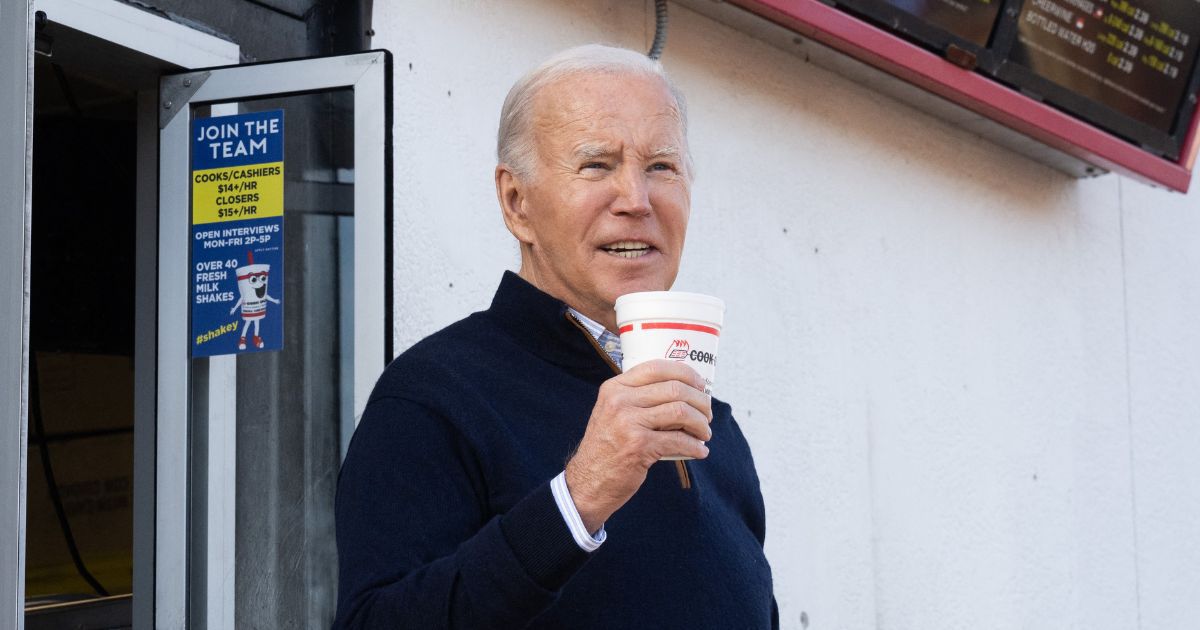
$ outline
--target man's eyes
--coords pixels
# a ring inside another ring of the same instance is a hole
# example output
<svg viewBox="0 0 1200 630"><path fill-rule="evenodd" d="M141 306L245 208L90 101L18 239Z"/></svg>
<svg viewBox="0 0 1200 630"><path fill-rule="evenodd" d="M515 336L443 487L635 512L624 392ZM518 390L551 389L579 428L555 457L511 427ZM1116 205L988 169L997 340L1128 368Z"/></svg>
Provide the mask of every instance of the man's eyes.
<svg viewBox="0 0 1200 630"><path fill-rule="evenodd" d="M673 162L656 162L647 167L647 172L675 172L679 169ZM609 163L601 161L592 161L581 164L580 171L585 171L594 169L601 170L610 170L613 168Z"/></svg>

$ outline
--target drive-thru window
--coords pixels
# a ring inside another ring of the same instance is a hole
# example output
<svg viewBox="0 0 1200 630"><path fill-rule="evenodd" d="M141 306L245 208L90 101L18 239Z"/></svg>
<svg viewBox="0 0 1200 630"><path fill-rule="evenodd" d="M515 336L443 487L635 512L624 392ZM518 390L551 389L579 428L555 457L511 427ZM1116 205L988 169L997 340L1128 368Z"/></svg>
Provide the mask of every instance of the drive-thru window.
<svg viewBox="0 0 1200 630"><path fill-rule="evenodd" d="M23 507L1 526L0 627L327 627L337 596L332 500L338 466L374 379L390 354L390 56L383 51L265 63L242 63L237 44L126 4L34 1L28 23L6 3L1 19L5 42L27 43L26 55L0 69L0 80L32 90L32 144L22 168L5 168L0 188L24 192L27 172L32 190L25 212L6 212L4 228L20 228L0 245L6 267L0 302L17 305L2 311L4 371L0 500ZM32 55L32 82L19 74Z"/></svg>

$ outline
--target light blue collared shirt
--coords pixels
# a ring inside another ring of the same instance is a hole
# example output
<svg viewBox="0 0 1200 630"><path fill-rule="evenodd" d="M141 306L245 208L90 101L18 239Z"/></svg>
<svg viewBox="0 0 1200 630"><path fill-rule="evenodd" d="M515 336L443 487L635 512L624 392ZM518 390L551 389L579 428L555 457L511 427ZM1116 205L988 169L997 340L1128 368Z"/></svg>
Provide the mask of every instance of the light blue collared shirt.
<svg viewBox="0 0 1200 630"><path fill-rule="evenodd" d="M623 356L620 337L610 332L602 325L592 320L574 309L568 307L568 311L585 327L598 344L609 356L618 368L622 367Z"/></svg>

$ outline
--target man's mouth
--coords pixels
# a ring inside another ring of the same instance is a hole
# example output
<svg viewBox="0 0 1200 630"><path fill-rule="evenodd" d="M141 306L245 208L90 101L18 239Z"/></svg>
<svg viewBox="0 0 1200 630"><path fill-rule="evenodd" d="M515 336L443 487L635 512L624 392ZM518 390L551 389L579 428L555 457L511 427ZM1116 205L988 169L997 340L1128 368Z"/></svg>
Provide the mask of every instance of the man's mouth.
<svg viewBox="0 0 1200 630"><path fill-rule="evenodd" d="M608 254L628 259L638 258L648 254L654 249L651 245L640 241L620 241L599 247Z"/></svg>

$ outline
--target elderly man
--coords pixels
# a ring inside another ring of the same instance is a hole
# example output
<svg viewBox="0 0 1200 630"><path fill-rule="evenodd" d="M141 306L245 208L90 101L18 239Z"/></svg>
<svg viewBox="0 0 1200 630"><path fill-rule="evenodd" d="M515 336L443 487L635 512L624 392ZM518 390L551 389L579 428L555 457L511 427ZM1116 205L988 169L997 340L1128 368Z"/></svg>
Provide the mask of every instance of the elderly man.
<svg viewBox="0 0 1200 630"><path fill-rule="evenodd" d="M622 374L613 302L624 293L671 288L677 273L690 211L691 176L684 103L657 63L631 51L594 45L563 51L517 82L507 97L501 116L495 184L505 223L521 246L520 274L505 273L489 309L469 316L411 347L384 371L367 405L339 478L336 509L340 575L337 628L764 628L777 626L770 569L763 553L764 507L749 448L726 404L705 396L701 377L682 363L654 360ZM669 456L696 458L688 463L658 461Z"/></svg>

